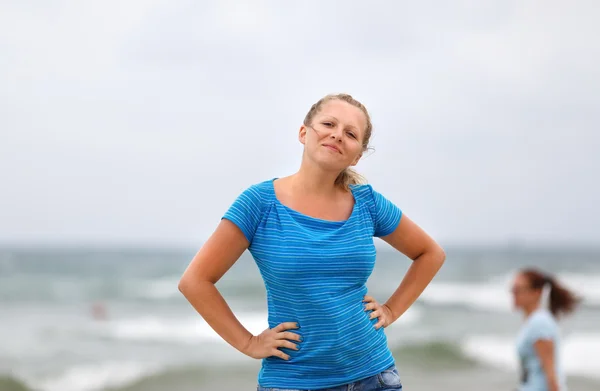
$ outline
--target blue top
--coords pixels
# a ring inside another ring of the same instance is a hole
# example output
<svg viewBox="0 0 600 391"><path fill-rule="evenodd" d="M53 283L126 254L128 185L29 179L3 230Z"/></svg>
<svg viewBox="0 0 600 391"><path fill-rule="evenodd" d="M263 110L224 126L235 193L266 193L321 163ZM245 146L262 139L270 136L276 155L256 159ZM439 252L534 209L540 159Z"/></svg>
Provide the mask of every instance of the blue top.
<svg viewBox="0 0 600 391"><path fill-rule="evenodd" d="M552 340L554 345L554 354L555 368L560 389L566 391L564 375L561 369L559 352L560 348L559 328L553 315L547 309L538 309L529 316L521 329L517 339L517 349L520 360L522 377L519 391L544 391L548 390L547 379L541 365L541 363L534 347L534 343L539 340Z"/></svg>
<svg viewBox="0 0 600 391"><path fill-rule="evenodd" d="M374 329L377 319L369 320L369 313L364 311L363 297L367 293L366 282L374 267L376 254L373 237L391 234L399 224L402 213L400 209L367 185L351 186L355 203L350 217L344 221L330 221L307 216L282 204L277 200L272 179L247 188L236 200L224 216L240 228L250 243L249 250L258 266L266 287L268 306L268 321L270 329L283 322L299 322L300 330L289 330L301 334L300 350L282 349L291 358L287 361L274 356L263 359L257 382L264 387L302 389L308 390L333 387L357 381L381 372L394 364L383 328Z"/></svg>

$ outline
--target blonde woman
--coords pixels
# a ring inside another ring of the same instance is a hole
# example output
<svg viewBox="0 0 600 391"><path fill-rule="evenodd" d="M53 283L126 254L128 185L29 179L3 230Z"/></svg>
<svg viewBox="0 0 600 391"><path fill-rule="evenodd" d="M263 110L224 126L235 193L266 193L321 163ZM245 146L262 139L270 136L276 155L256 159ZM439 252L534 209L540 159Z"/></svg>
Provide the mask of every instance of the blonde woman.
<svg viewBox="0 0 600 391"><path fill-rule="evenodd" d="M327 95L312 106L299 130L298 137L304 148L300 170L292 175L255 184L246 189L233 203L210 238L198 252L181 278L179 289L211 327L227 342L244 354L263 361L258 377L258 390L400 390L402 384L383 329L398 319L420 295L441 267L445 258L442 248L389 200L368 185L352 170L368 147L372 131L371 120L365 107L349 94ZM215 285L247 248L258 265L267 290L269 328L258 335L251 334L236 318ZM377 258L372 237L379 237L413 260L411 267L391 297L382 306L367 294L366 284ZM393 167L388 175L400 175Z"/></svg>

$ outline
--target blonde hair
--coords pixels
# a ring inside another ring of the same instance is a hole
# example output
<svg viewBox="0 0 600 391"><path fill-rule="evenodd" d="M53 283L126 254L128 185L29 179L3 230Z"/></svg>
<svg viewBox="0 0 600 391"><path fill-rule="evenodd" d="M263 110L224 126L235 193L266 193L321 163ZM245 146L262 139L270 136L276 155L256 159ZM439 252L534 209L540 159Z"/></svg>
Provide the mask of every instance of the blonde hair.
<svg viewBox="0 0 600 391"><path fill-rule="evenodd" d="M366 127L362 143L362 152L366 151L369 147L369 142L372 132L372 125L370 116L365 106L350 95L341 93L342 94L331 94L327 95L312 105L305 117L304 122L304 126L311 126L313 118L321 109L324 104L332 100L338 100L346 102L360 109L366 117ZM335 185L348 189L350 185L364 184L367 182L365 177L349 167L348 167L339 174L335 181Z"/></svg>

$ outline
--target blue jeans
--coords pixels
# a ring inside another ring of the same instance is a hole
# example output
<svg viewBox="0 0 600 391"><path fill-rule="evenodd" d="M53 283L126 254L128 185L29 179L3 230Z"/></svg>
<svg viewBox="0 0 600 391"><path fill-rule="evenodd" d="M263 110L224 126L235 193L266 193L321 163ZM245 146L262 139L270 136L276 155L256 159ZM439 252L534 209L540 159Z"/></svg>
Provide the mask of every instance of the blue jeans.
<svg viewBox="0 0 600 391"><path fill-rule="evenodd" d="M398 372L395 366L392 366L382 372L370 377L360 380L356 382L336 387L316 390L314 391L385 391L402 390L402 383ZM256 391L303 391L305 390L285 389L263 387L259 385Z"/></svg>

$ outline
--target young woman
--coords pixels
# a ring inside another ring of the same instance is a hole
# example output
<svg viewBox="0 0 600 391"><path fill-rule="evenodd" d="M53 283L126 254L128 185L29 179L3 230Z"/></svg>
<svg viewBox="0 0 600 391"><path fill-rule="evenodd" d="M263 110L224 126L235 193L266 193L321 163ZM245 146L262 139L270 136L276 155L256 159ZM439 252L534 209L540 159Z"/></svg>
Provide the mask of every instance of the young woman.
<svg viewBox="0 0 600 391"><path fill-rule="evenodd" d="M239 195L226 213L213 234L196 255L181 278L179 289L210 326L227 342L246 355L263 361L258 378L259 390L347 390L350 385L361 390L395 390L403 388L383 329L393 323L412 305L442 266L445 256L440 246L387 199L367 185L361 183L361 177L352 170L368 147L372 131L371 120L365 107L348 94L327 95L312 106L299 130L298 137L304 148L300 170L293 175L252 185ZM250 251L258 266L267 290L269 328L254 336L237 320L215 285L246 249ZM367 294L366 282L373 269L376 256L373 237L379 237L414 261L394 294L382 306ZM397 169L390 169L390 175L396 175Z"/></svg>
<svg viewBox="0 0 600 391"><path fill-rule="evenodd" d="M520 391L557 391L565 389L565 377L560 364L560 347L559 328L557 322L557 317L571 313L580 300L575 295L564 287L554 278L538 270L532 269L523 269L516 274L512 289L515 307L524 313L526 320L520 331L517 341L517 349L521 365L521 380Z"/></svg>

